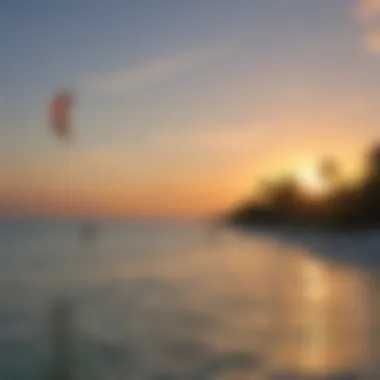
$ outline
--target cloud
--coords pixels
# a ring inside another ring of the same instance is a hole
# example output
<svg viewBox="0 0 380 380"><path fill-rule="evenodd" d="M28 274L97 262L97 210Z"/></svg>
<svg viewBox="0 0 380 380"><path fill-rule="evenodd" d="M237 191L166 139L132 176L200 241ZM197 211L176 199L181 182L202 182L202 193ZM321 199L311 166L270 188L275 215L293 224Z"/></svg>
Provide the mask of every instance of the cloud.
<svg viewBox="0 0 380 380"><path fill-rule="evenodd" d="M151 86L160 81L171 78L174 75L190 70L202 64L212 58L225 51L219 43L211 46L205 46L201 48L188 51L184 51L171 55L143 63L137 67L127 69L90 78L84 84L84 88L94 93L127 93Z"/></svg>
<svg viewBox="0 0 380 380"><path fill-rule="evenodd" d="M368 50L369 51L375 53L380 53L380 29L376 29L371 31L365 36L365 45Z"/></svg>
<svg viewBox="0 0 380 380"><path fill-rule="evenodd" d="M363 42L365 47L369 52L374 53L380 53L380 28L374 25L380 18L380 0L357 0L357 4L356 13L358 17L364 24L369 26L369 29L364 31L364 35Z"/></svg>
<svg viewBox="0 0 380 380"><path fill-rule="evenodd" d="M188 154L205 155L208 157L213 154L233 155L242 154L247 151L251 152L256 146L259 137L262 139L260 132L263 128L253 127L247 128L237 127L236 129L222 130L217 129L197 130L180 130L153 136L148 143L150 151L159 152L164 152L176 155L181 154L185 155Z"/></svg>
<svg viewBox="0 0 380 380"><path fill-rule="evenodd" d="M364 19L365 20L370 19L380 14L380 0L357 0L357 15L358 15L360 19Z"/></svg>

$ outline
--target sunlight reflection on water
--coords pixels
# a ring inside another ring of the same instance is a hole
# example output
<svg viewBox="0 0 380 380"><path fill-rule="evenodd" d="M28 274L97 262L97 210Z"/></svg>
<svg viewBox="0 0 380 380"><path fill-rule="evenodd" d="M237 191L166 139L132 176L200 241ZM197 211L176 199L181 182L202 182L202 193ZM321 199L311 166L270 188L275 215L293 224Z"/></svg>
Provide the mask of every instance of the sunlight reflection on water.
<svg viewBox="0 0 380 380"><path fill-rule="evenodd" d="M365 373L377 361L374 331L371 320L379 298L370 271L311 253L305 248L296 248L275 239L254 234L246 235L232 231L221 232L216 241L209 241L204 230L198 226L152 229L140 227L138 234L128 226L106 227L100 242L89 250L78 243L67 229L61 227L48 231L42 229L32 232L14 231L15 240L9 241L9 234L0 231L1 253L12 247L12 255L2 254L0 258L0 378L40 379L48 360L45 311L50 300L61 290L71 293L75 309L76 366L79 380L102 379L265 379L277 373L295 380L300 373L306 378L318 374L324 379L330 374L349 374ZM58 250L51 252L56 241Z"/></svg>

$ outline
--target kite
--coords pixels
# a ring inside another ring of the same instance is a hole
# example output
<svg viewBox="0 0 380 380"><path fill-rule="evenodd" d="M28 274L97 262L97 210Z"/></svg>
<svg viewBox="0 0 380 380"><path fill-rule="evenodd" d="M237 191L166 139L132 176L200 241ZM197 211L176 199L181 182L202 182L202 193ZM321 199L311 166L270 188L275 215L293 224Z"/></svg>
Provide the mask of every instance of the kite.
<svg viewBox="0 0 380 380"><path fill-rule="evenodd" d="M73 97L72 93L68 91L64 91L59 93L55 95L50 105L50 117L51 125L54 131L58 137L65 138L69 137L71 135L70 122L70 112L72 107L73 101Z"/></svg>

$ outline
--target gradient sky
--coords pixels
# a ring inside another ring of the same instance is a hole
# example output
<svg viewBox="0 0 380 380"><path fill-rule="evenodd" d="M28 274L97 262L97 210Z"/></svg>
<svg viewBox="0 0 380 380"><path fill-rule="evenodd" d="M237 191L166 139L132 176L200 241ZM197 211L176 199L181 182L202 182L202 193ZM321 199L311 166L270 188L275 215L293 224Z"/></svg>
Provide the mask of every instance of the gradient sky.
<svg viewBox="0 0 380 380"><path fill-rule="evenodd" d="M46 214L58 216L73 212L86 216L168 215L179 216L204 215L224 209L245 196L262 176L277 176L284 171L305 168L327 153L340 159L347 176L354 175L362 149L380 136L380 27L380 0L340 0L318 1L292 0L134 0L3 0L0 5L0 213L5 214L38 215ZM47 105L53 93L62 87L74 89L77 97L73 120L76 138L72 144L56 141L47 124Z"/></svg>

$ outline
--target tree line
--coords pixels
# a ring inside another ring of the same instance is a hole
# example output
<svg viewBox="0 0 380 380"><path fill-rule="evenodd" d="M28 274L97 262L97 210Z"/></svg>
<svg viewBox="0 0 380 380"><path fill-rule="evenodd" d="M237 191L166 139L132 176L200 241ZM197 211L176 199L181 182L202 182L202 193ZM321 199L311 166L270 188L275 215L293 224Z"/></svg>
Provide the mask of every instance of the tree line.
<svg viewBox="0 0 380 380"><path fill-rule="evenodd" d="M320 176L330 189L324 194L314 197L306 194L293 175L274 183L264 180L261 184L262 199L244 201L226 217L229 221L235 224L248 225L299 225L311 227L331 229L366 229L380 226L380 144L376 144L370 148L366 154L363 172L363 177L360 182L354 185L345 183L342 179L338 162L332 158L323 159L318 168Z"/></svg>

